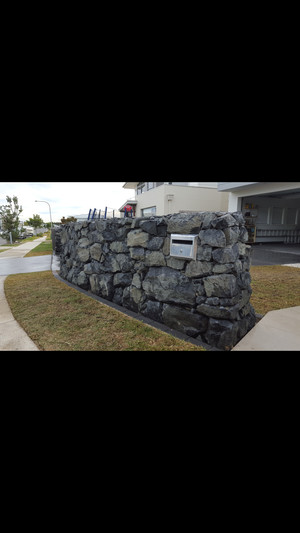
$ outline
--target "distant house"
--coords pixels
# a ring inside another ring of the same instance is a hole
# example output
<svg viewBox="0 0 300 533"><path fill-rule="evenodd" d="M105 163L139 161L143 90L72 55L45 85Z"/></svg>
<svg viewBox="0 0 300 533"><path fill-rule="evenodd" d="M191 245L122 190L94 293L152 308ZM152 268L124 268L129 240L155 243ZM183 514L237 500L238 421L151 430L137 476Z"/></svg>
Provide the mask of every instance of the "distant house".
<svg viewBox="0 0 300 533"><path fill-rule="evenodd" d="M119 208L119 211L123 212L127 204L133 206L134 215L138 217L144 217L154 215L159 216L181 212L202 211L227 211L228 203L228 192L219 193L217 182L126 182L122 187L126 189L130 189L135 191L135 198L128 201Z"/></svg>
<svg viewBox="0 0 300 533"><path fill-rule="evenodd" d="M228 203L228 212L242 211L248 226L248 233L250 233L250 242L275 242L300 243L300 182L291 182L286 181L282 182L218 182L218 190L223 193L225 192L229 194Z"/></svg>

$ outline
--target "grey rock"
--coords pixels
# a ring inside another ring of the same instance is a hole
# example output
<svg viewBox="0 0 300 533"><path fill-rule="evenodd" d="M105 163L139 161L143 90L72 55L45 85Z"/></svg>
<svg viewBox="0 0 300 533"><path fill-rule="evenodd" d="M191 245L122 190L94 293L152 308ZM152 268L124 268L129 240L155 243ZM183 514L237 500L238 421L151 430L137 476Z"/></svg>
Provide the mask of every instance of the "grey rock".
<svg viewBox="0 0 300 533"><path fill-rule="evenodd" d="M145 265L150 267L161 266L165 266L166 264L165 258L162 252L155 251L151 252L153 251L146 251L145 260Z"/></svg>
<svg viewBox="0 0 300 533"><path fill-rule="evenodd" d="M233 245L235 246L226 247L222 249L217 249L212 252L212 256L214 261L218 263L224 264L225 263L234 263L237 259L239 256L239 249L237 244Z"/></svg>
<svg viewBox="0 0 300 533"><path fill-rule="evenodd" d="M201 277L209 275L212 271L212 263L203 261L191 261L187 264L185 272L186 276L190 278L194 278Z"/></svg>
<svg viewBox="0 0 300 533"><path fill-rule="evenodd" d="M237 226L233 226L235 227L230 227L226 228L223 230L226 240L226 246L233 245L238 242L240 235L240 228Z"/></svg>
<svg viewBox="0 0 300 533"><path fill-rule="evenodd" d="M123 289L120 287L116 288L115 287L114 295L112 301L118 305L122 306L123 293Z"/></svg>
<svg viewBox="0 0 300 533"><path fill-rule="evenodd" d="M143 231L153 235L157 235L157 224L155 220L141 220L139 226L142 230Z"/></svg>
<svg viewBox="0 0 300 533"><path fill-rule="evenodd" d="M136 229L138 230L133 230L128 233L127 238L127 245L130 247L142 247L146 248L149 238L149 233L144 232L140 229Z"/></svg>
<svg viewBox="0 0 300 533"><path fill-rule="evenodd" d="M238 316L239 314L239 310L238 305L233 306L226 308L228 307L218 306L212 306L206 304L206 303L197 306L197 312L206 316L223 319L235 320Z"/></svg>
<svg viewBox="0 0 300 533"><path fill-rule="evenodd" d="M145 304L141 309L141 313L145 316L154 320L158 322L162 322L162 304L159 302L148 300Z"/></svg>
<svg viewBox="0 0 300 533"><path fill-rule="evenodd" d="M170 253L170 238L168 237L166 237L164 241L163 249L162 250L164 255L168 256Z"/></svg>
<svg viewBox="0 0 300 533"><path fill-rule="evenodd" d="M249 237L247 229L246 230L245 226L242 226L240 229L239 239L242 243L246 243L248 241Z"/></svg>
<svg viewBox="0 0 300 533"><path fill-rule="evenodd" d="M119 228L115 231L116 237L116 239L120 240L125 239L128 234L131 230L131 228L127 226L128 227L123 227Z"/></svg>
<svg viewBox="0 0 300 533"><path fill-rule="evenodd" d="M212 269L213 274L231 273L234 269L235 271L235 264L233 263L226 263L224 264L217 264L213 266L213 271Z"/></svg>
<svg viewBox="0 0 300 533"><path fill-rule="evenodd" d="M117 236L116 235L115 231L114 231L111 229L105 229L102 234L105 241L110 242L111 242L115 241Z"/></svg>
<svg viewBox="0 0 300 533"><path fill-rule="evenodd" d="M184 269L186 262L186 260L184 259L172 257L170 257L166 259L167 266L174 269L180 270Z"/></svg>
<svg viewBox="0 0 300 533"><path fill-rule="evenodd" d="M231 214L235 219L239 225L244 225L245 223L245 222L242 212L238 211L236 212L231 213Z"/></svg>
<svg viewBox="0 0 300 533"><path fill-rule="evenodd" d="M132 281L132 274L128 273L126 273L120 272L122 273L117 273L114 275L113 282L114 287L120 287L120 286L124 287L130 285Z"/></svg>
<svg viewBox="0 0 300 533"><path fill-rule="evenodd" d="M113 297L114 292L113 283L113 275L111 274L104 274L99 277L99 292L100 296L106 299L111 300Z"/></svg>
<svg viewBox="0 0 300 533"><path fill-rule="evenodd" d="M129 249L125 242L123 242L115 241L110 244L110 249L112 252L119 253L128 253L129 251Z"/></svg>
<svg viewBox="0 0 300 533"><path fill-rule="evenodd" d="M218 217L211 221L211 227L218 229L222 229L237 225L238 224L236 220L232 215L228 213Z"/></svg>
<svg viewBox="0 0 300 533"><path fill-rule="evenodd" d="M100 293L99 279L99 275L97 274L92 274L90 277L90 282L91 292L97 295L101 294Z"/></svg>
<svg viewBox="0 0 300 533"><path fill-rule="evenodd" d="M87 237L89 241L91 244L96 243L104 243L104 239L102 233L96 230L90 233L89 233Z"/></svg>
<svg viewBox="0 0 300 533"><path fill-rule="evenodd" d="M90 258L90 250L87 248L78 248L77 251L77 255L80 261L84 263L86 263Z"/></svg>
<svg viewBox="0 0 300 533"><path fill-rule="evenodd" d="M214 306L219 305L220 301L220 299L216 297L211 297L213 298L207 298L206 303L206 304L211 306L212 305Z"/></svg>
<svg viewBox="0 0 300 533"><path fill-rule="evenodd" d="M219 297L230 298L236 295L238 292L237 278L231 274L222 274L220 275L215 275L208 277L203 280L206 293L207 297L215 296Z"/></svg>
<svg viewBox="0 0 300 533"><path fill-rule="evenodd" d="M63 245L67 243L68 239L68 233L66 228L64 228L61 232L61 244Z"/></svg>
<svg viewBox="0 0 300 533"><path fill-rule="evenodd" d="M130 297L133 303L136 304L137 308L139 309L139 308L143 303L146 299L146 297L143 291L133 286L131 286L130 289Z"/></svg>
<svg viewBox="0 0 300 533"><path fill-rule="evenodd" d="M140 275L137 273L136 272L133 276L132 283L132 285L139 289L142 287L142 284Z"/></svg>
<svg viewBox="0 0 300 533"><path fill-rule="evenodd" d="M102 245L98 243L94 243L90 248L90 252L91 258L99 261L101 257L102 251Z"/></svg>
<svg viewBox="0 0 300 533"><path fill-rule="evenodd" d="M190 336L195 337L202 332L206 330L208 322L207 318L188 311L181 308L165 304L164 303L162 314L162 320L168 327L173 328L186 334Z"/></svg>
<svg viewBox="0 0 300 533"><path fill-rule="evenodd" d="M101 219L100 220L96 220L95 223L96 228L101 234L106 228L107 224L107 220Z"/></svg>
<svg viewBox="0 0 300 533"><path fill-rule="evenodd" d="M133 271L134 265L134 260L133 262L128 254L117 254L116 258L119 265L121 271L124 272L128 272Z"/></svg>
<svg viewBox="0 0 300 533"><path fill-rule="evenodd" d="M198 238L199 242L197 249L197 260L204 261L209 261L211 260L212 252L212 247L207 245L201 245L200 242L200 238L199 240Z"/></svg>
<svg viewBox="0 0 300 533"><path fill-rule="evenodd" d="M159 301L179 303L179 304L191 306L195 304L196 292L195 286L180 272L174 270L168 267L163 267L159 268L155 267L151 267L145 277L144 281L142 282L142 286L147 296L155 299Z"/></svg>
<svg viewBox="0 0 300 533"><path fill-rule="evenodd" d="M75 232L77 232L81 230L82 228L82 222L77 222L74 224L74 228Z"/></svg>
<svg viewBox="0 0 300 533"><path fill-rule="evenodd" d="M207 212L204 216L202 226L201 225L202 230L208 229L211 228L211 223L216 217L215 213Z"/></svg>
<svg viewBox="0 0 300 533"><path fill-rule="evenodd" d="M150 239L147 245L148 250L155 251L157 251L161 249L164 243L164 238L162 237L155 237Z"/></svg>
<svg viewBox="0 0 300 533"><path fill-rule="evenodd" d="M88 290L89 286L89 279L84 272L82 272L78 275L77 280L77 285L83 289L86 290Z"/></svg>
<svg viewBox="0 0 300 533"><path fill-rule="evenodd" d="M232 349L235 345L237 341L238 325L236 322L234 323L228 320L220 320L213 318L209 318L209 324L208 331L204 335L207 343L220 349L228 351Z"/></svg>
<svg viewBox="0 0 300 533"><path fill-rule="evenodd" d="M172 216L168 221L167 230L168 233L189 234L194 233L198 233L200 228L202 224L203 214L195 214L181 213Z"/></svg>
<svg viewBox="0 0 300 533"><path fill-rule="evenodd" d="M223 231L222 230L214 229L208 229L206 230L201 230L199 234L199 237L201 241L201 246L205 244L207 244L213 247L225 247L226 245L226 239Z"/></svg>
<svg viewBox="0 0 300 533"><path fill-rule="evenodd" d="M81 248L88 248L86 247L90 246L90 240L85 237L84 237L79 240L78 245Z"/></svg>
<svg viewBox="0 0 300 533"><path fill-rule="evenodd" d="M242 289L248 289L246 288L250 287L251 281L251 277L249 272L242 272L238 274L237 279L237 283L239 288Z"/></svg>
<svg viewBox="0 0 300 533"><path fill-rule="evenodd" d="M240 293L237 294L237 295L231 298L219 298L220 304L220 305L228 307L228 306L232 306L236 304L240 301Z"/></svg>
<svg viewBox="0 0 300 533"><path fill-rule="evenodd" d="M145 256L145 248L135 247L133 248L129 248L130 254L131 259L138 261L143 261Z"/></svg>

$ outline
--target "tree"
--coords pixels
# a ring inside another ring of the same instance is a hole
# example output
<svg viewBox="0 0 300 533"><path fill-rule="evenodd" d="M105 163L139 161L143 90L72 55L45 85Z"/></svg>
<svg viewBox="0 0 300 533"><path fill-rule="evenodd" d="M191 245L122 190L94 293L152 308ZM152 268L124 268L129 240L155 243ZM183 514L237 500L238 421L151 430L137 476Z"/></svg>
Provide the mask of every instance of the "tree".
<svg viewBox="0 0 300 533"><path fill-rule="evenodd" d="M6 196L7 205L0 206L0 214L2 221L3 234L6 239L9 240L9 234L12 233L12 240L15 241L18 237L20 232L19 228L20 222L19 218L19 214L23 211L22 206L19 206L17 196L12 197Z"/></svg>
<svg viewBox="0 0 300 533"><path fill-rule="evenodd" d="M35 229L40 228L44 226L44 222L40 216L36 214L34 214L32 218L29 218L26 222L25 220L25 225L31 226Z"/></svg>
<svg viewBox="0 0 300 533"><path fill-rule="evenodd" d="M61 222L62 224L66 224L70 222L75 222L78 220L74 217L72 216L67 218L63 217L62 216Z"/></svg>

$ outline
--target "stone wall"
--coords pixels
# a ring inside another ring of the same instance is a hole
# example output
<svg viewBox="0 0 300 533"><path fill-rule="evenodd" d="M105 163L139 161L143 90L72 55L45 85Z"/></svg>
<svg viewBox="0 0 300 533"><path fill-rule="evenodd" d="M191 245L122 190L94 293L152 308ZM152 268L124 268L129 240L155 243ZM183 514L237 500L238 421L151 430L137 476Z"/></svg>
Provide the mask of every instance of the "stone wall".
<svg viewBox="0 0 300 533"><path fill-rule="evenodd" d="M255 324L255 312L249 301L251 294L249 267L251 247L246 244L248 237L242 213L210 212L184 213L159 217L128 219L114 219L78 222L65 225L60 233L61 249L60 253L61 277L86 290L198 339L222 350L230 350ZM197 260L170 257L170 233L198 235Z"/></svg>

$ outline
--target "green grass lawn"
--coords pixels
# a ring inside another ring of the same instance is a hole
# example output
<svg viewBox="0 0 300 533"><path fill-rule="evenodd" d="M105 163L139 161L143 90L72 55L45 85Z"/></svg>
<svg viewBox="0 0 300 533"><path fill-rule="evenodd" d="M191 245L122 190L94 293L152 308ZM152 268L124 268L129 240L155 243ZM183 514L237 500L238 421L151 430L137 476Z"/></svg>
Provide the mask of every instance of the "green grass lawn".
<svg viewBox="0 0 300 533"><path fill-rule="evenodd" d="M6 297L14 317L40 350L96 351L205 351L205 349L179 339L141 322L95 300L58 280L53 276L52 272L46 271L33 273L9 275L5 280L4 288Z"/></svg>
<svg viewBox="0 0 300 533"><path fill-rule="evenodd" d="M269 311L291 307L300 306L300 268L292 267L287 267L278 265L266 266L252 266L250 270L252 293L250 301L256 312L263 315Z"/></svg>
<svg viewBox="0 0 300 533"><path fill-rule="evenodd" d="M52 249L52 242L51 240L47 240L41 243L36 247L25 255L25 257L29 257L45 255L51 255L53 250Z"/></svg>

